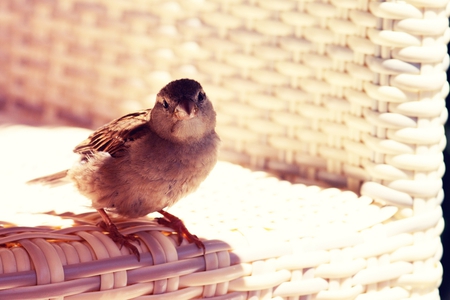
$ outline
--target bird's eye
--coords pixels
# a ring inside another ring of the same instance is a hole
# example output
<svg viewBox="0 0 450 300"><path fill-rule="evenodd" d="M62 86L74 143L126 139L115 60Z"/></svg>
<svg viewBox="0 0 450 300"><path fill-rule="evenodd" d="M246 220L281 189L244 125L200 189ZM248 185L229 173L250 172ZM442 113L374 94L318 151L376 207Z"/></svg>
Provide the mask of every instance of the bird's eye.
<svg viewBox="0 0 450 300"><path fill-rule="evenodd" d="M198 95L198 102L202 102L205 98L206 96L204 92L200 92Z"/></svg>
<svg viewBox="0 0 450 300"><path fill-rule="evenodd" d="M162 104L165 109L167 109L169 106L168 102L165 100L163 100Z"/></svg>

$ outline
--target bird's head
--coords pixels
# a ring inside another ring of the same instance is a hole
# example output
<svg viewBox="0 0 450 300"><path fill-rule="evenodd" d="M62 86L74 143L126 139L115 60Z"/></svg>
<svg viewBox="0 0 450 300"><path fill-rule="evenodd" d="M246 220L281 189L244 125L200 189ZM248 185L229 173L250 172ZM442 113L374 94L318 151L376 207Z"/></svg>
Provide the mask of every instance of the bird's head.
<svg viewBox="0 0 450 300"><path fill-rule="evenodd" d="M151 112L151 125L154 131L162 138L175 142L194 142L199 140L214 130L216 122L216 114L211 103L200 84L196 81L191 79L180 79L171 82L161 89L156 98L156 102Z"/></svg>

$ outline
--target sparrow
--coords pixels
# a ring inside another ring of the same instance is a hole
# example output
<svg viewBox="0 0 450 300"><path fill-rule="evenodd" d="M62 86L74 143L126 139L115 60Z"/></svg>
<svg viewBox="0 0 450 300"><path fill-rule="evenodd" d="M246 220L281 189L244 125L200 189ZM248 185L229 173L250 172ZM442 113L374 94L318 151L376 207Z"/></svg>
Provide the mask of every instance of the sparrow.
<svg viewBox="0 0 450 300"><path fill-rule="evenodd" d="M138 218L153 212L159 212L164 218L158 218L159 223L172 228L178 233L178 239L180 243L183 237L205 251L205 247L198 237L190 233L179 218L163 210L197 189L216 164L220 140L215 131L216 115L212 104L199 83L191 79L179 79L169 83L158 92L153 108L143 110L128 114L112 121L94 131L88 138L75 147L73 151L80 155L80 159L70 169L28 181L30 183L54 184L64 182L73 182L80 193L92 201L92 207L98 211L102 219L100 225L114 241L126 247L140 259L139 250L130 242L134 237L122 235L106 212L113 212L126 218Z"/></svg>

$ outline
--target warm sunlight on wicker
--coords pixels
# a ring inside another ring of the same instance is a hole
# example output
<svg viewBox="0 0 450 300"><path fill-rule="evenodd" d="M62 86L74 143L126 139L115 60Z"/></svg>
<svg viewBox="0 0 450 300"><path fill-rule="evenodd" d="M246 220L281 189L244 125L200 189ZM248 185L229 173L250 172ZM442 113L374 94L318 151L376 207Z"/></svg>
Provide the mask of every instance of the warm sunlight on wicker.
<svg viewBox="0 0 450 300"><path fill-rule="evenodd" d="M336 1L152 0L148 1L90 0L0 0L0 198L0 299L188 299L206 297L213 299L438 299L443 270L440 261L443 252L440 236L444 227L441 205L444 197L441 179L445 171L442 152L446 145L443 125L448 118L444 100L449 90L445 72L449 63L446 45L450 38L448 23L450 6L447 0L412 0L385 2L361 0ZM135 243L142 253L141 262L111 241L96 225L100 218L73 186L26 186L24 181L69 167L75 159L71 151L90 131L76 127L51 127L54 123L93 128L133 110L153 106L154 94L171 79L189 77L200 81L217 109L218 131L222 139L221 160L199 190L170 208L206 244L206 254L186 241L178 245L176 235L149 218L117 221L123 233L136 235L141 243Z"/></svg>

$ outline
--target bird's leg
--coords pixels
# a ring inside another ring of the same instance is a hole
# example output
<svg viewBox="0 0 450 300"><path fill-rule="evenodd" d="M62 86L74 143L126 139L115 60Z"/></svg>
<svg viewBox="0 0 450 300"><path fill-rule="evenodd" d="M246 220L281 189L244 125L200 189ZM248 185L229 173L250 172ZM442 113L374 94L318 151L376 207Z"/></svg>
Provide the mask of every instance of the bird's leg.
<svg viewBox="0 0 450 300"><path fill-rule="evenodd" d="M130 240L135 241L139 241L135 237L131 236L125 236L121 234L116 226L112 221L104 209L97 209L103 221L102 221L97 225L109 233L109 237L115 242L119 244L121 248L124 246L130 250L137 258L140 262L140 254L138 250L134 245L130 243Z"/></svg>
<svg viewBox="0 0 450 300"><path fill-rule="evenodd" d="M160 210L157 212L164 216L161 218L157 218L158 223L165 226L172 228L178 235L178 240L179 244L181 244L183 237L190 243L195 243L197 247L203 250L203 254L205 254L205 247L203 243L197 236L190 233L184 224L181 219L163 210Z"/></svg>

